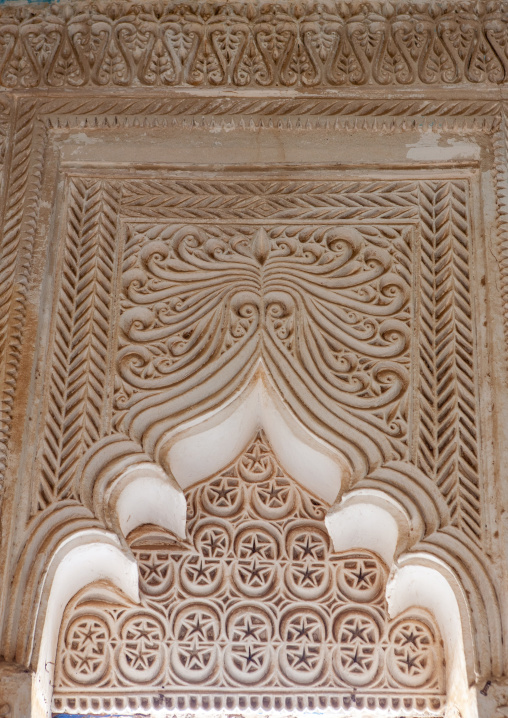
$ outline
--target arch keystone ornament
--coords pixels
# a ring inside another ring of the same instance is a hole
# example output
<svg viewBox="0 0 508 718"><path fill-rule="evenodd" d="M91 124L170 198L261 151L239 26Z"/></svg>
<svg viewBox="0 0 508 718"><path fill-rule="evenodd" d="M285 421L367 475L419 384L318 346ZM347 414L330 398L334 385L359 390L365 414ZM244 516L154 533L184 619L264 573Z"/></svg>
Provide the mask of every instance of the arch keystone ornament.
<svg viewBox="0 0 508 718"><path fill-rule="evenodd" d="M132 715L153 712L338 712L344 714L489 718L506 715L508 675L507 381L508 295L507 5L503 0L298 2L76 2L0 4L0 656L0 713L13 718L48 718L52 713Z"/></svg>

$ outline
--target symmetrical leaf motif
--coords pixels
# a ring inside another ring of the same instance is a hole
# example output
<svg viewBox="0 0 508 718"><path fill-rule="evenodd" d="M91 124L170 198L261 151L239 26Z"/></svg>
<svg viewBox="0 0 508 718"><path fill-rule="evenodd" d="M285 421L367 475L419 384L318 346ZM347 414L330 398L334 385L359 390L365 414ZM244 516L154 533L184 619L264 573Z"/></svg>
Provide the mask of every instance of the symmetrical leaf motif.
<svg viewBox="0 0 508 718"><path fill-rule="evenodd" d="M475 540L480 539L480 507L469 265L469 228L466 181L332 181L244 179L219 179L126 180L122 184L122 214L130 225L123 260L124 290L121 306L120 354L116 379L116 427L125 412L144 396L174 385L180 375L198 377L205 351L224 362L242 343L251 342L254 350L270 340L276 354L299 374L306 368L325 387L325 392L358 416L404 440L405 425L412 420L412 460L438 484L450 507L453 522ZM98 294L88 294L80 272L88 276L91 227L105 208L98 241L112 269L114 227L112 190L96 182L80 183L73 188L71 233L67 239L65 279L74 289L61 292L55 378L45 457L45 471L40 504L72 494L72 477L81 451L101 433L102 375L107 341L104 309L112 299L104 291L106 270L96 263ZM406 231L380 237L376 220L402 220L421 231L419 286L410 316L419 326L419 380L413 388L413 418L408 414L406 388L409 344L401 354L375 359L374 353L391 352L408 327L408 308L394 309L395 295L403 297L412 285L417 253ZM396 322L396 329L362 342L361 322L379 332L383 318ZM328 237L330 220L346 221L341 236ZM375 386L378 365L392 377L386 384ZM341 348L336 342L348 323L356 338L344 334ZM368 319L357 314L359 305L375 313ZM91 302L89 315L78 309L85 298ZM97 338L86 345L84 324ZM83 381L82 364L91 367L88 383ZM86 412L82 424L75 418L82 409ZM351 255L342 267L341 251ZM228 220L229 224L214 225L211 220ZM67 365L73 369L66 380Z"/></svg>
<svg viewBox="0 0 508 718"><path fill-rule="evenodd" d="M321 88L373 84L379 86L488 83L501 84L508 80L506 53L508 42L506 6L501 1L471 5L452 3L444 5L425 1L416 5L386 1L380 11L376 4L359 0L338 4L325 3L317 5L307 0L297 5L289 2L267 2L260 5L247 2L172 3L141 4L105 2L99 7L81 1L60 7L3 8L0 17L0 85L7 88L110 86L208 86Z"/></svg>
<svg viewBox="0 0 508 718"><path fill-rule="evenodd" d="M422 182L420 195L422 244L420 358L419 413L420 417L417 456L418 466L438 484L450 507L453 524L459 527L476 541L481 537L475 383L470 286L468 224L466 195L468 186L462 181Z"/></svg>
<svg viewBox="0 0 508 718"><path fill-rule="evenodd" d="M73 497L73 481L79 461L85 448L105 433L104 413L104 401L107 388L107 370L110 353L110 315L112 299L111 292L115 263L117 211L119 192L115 185L107 182L78 179L72 182L69 194L68 220L64 259L54 335L49 396L38 505L39 510L53 501Z"/></svg>
<svg viewBox="0 0 508 718"><path fill-rule="evenodd" d="M409 382L410 318L409 304L411 265L400 266L399 254L410 253L404 234L390 228L295 224L252 227L233 223L227 225L136 225L127 243L124 267L120 343L118 369L123 391L117 401L124 409L139 400L141 394L176 387L189 373L196 378L238 353L240 347L250 345L250 353L273 357L286 373L293 372L328 397L332 405L342 405L369 424L373 424L388 435L404 442L407 418L404 402Z"/></svg>

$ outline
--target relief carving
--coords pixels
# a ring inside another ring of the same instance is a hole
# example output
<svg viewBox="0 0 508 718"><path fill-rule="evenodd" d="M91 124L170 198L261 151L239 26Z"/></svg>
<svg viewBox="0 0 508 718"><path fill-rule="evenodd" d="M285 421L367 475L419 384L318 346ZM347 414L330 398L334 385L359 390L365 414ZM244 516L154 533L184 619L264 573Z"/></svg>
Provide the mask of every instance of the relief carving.
<svg viewBox="0 0 508 718"><path fill-rule="evenodd" d="M451 4L387 2L380 5L357 0L349 3L300 4L282 3L204 3L196 6L183 2L164 5L146 2L138 4L105 2L91 6L82 2L46 7L3 7L0 17L0 83L4 88L159 87L290 87L313 88L373 85L384 86L479 84L503 84L507 78L506 6L500 1L486 4Z"/></svg>
<svg viewBox="0 0 508 718"><path fill-rule="evenodd" d="M86 587L68 607L60 633L54 700L54 710L74 713L84 710L100 711L109 708L241 707L243 700L247 706L296 708L312 694L321 707L349 707L366 708L418 709L432 715L442 710L444 695L443 656L439 633L431 617L420 609L389 620L384 592L387 569L373 553L338 554L332 551L323 520L328 507L293 481L281 467L261 432L230 467L186 491L188 539L181 543L146 526L136 530L129 540L140 569L141 606L132 605L106 587Z"/></svg>
<svg viewBox="0 0 508 718"><path fill-rule="evenodd" d="M502 94L486 92L506 82L506 6L496 1L486 4L345 3L341 5L168 4L86 3L0 7L0 151L3 229L0 239L0 482L7 471L11 505L23 430L20 415L28 386L18 369L31 362L35 330L30 304L38 299L38 263L47 248L40 208L56 199L50 183L65 185L68 214L58 251L52 337L43 371L44 399L36 469L21 490L33 503L4 545L24 546L24 553L6 556L5 657L27 667L37 652L36 605L45 605L47 566L58 545L80 528L100 525L104 517L92 514L79 482L86 453L101 442L138 438L130 428L142 401L176 389L170 381L208 352L217 366L245 346L293 369L293 377L320 376L322 402L363 427L366 436L385 437L388 449L367 477L372 484L398 460L432 480L444 496L452 517L426 525L432 539L419 545L458 577L474 635L467 659L471 676L503 675L502 598L491 564L498 536L484 507L497 492L496 477L483 476L479 460L491 438L480 420L475 322L484 312L474 304L482 268L472 261L475 241L486 242L470 209L476 173L422 169L373 180L239 180L117 177L115 171L69 177L52 154L63 128L166 128L330 130L347 141L367 129L385 136L430 128L483 137L481 165L489 169L490 132L495 161L500 286L507 330L507 135ZM440 638L432 618L422 610L388 620L383 594L387 568L372 553L333 554L322 524L322 513L280 469L260 437L245 461L211 479L196 501L206 525L191 516L192 544L174 543L156 531L129 537L139 564L142 605L136 606L106 587L79 594L69 607L60 637L59 689L54 708L74 713L156 709L259 709L269 686L266 710L362 709L443 714L445 697ZM229 274L227 310L221 318L213 273ZM154 695L168 676L181 695ZM232 529L248 494L253 512ZM188 600L179 613L169 611L170 595ZM192 276L187 294L175 288L182 276ZM217 598L225 584L233 600L227 607ZM199 321L215 341L200 344ZM499 691L497 713L506 713L506 694ZM184 312L197 308L204 314L195 324ZM14 706L8 695L0 713L11 714ZM287 522L280 535L263 528ZM185 239L175 251L175 235L185 229ZM284 290L270 286L274 276L284 281ZM222 696L209 696L214 680ZM215 96L230 86L235 96ZM288 610L296 601L305 611ZM89 702L91 685L99 694Z"/></svg>
<svg viewBox="0 0 508 718"><path fill-rule="evenodd" d="M39 509L64 498L77 498L75 480L81 458L92 443L109 434L128 431L128 422L146 398L159 403L205 381L210 372L242 356L241 366L259 356L323 397L337 417L351 416L390 440L391 458L410 460L438 484L449 505L453 523L478 542L481 526L476 428L476 399L469 268L470 238L466 181L329 181L201 180L193 178L182 181L129 181L74 180L69 190L69 217L48 399L49 414L38 503ZM112 292L118 292L119 311L118 330L108 321ZM419 373L410 376L411 357L418 357ZM106 376L114 377L114 399L105 388L113 383ZM121 223L125 242L115 241ZM74 423L82 411L86 421Z"/></svg>
<svg viewBox="0 0 508 718"><path fill-rule="evenodd" d="M255 342L262 354L281 355L311 377L326 376L326 390L332 400L354 410L371 412L369 418L393 437L405 438L407 420L404 400L409 381L410 312L407 238L399 232L377 227L356 229L351 227L305 225L258 227L198 225L155 227L133 231L126 244L120 326L122 331L118 365L121 387L116 398L116 408L125 409L138 399L137 392L159 390L173 385L179 375L200 370L205 362L225 361L244 344Z"/></svg>

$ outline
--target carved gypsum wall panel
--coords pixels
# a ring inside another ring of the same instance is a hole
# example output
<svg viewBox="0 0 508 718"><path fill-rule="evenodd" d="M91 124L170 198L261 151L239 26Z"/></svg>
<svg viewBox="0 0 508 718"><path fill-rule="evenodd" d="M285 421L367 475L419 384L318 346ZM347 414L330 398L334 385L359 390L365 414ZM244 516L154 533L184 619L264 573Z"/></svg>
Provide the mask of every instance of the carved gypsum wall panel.
<svg viewBox="0 0 508 718"><path fill-rule="evenodd" d="M179 394L182 377L195 383L247 347L248 356L260 355L302 378L338 412L365 424L367 432L377 431L389 438L393 458L409 459L438 483L450 506L453 523L478 541L481 526L469 264L468 182L464 180L359 180L216 178L182 180L72 180L68 196L69 217L55 327L56 332L49 386L48 413L38 508L77 495L75 484L79 461L89 444L111 432L126 430L128 417L144 399ZM114 404L105 393L106 354L117 331L111 305L119 303L119 343L117 347ZM121 217L123 242L114 241L117 211ZM123 277L117 291L112 280L121 260ZM113 259L114 246L123 258ZM85 422L76 420L84 410Z"/></svg>
<svg viewBox="0 0 508 718"><path fill-rule="evenodd" d="M161 708L287 708L391 708L432 714L442 709L444 698L443 657L439 633L431 617L420 609L389 620L383 592L388 570L376 556L367 553L339 554L332 552L323 520L328 507L294 482L278 464L264 436L259 434L235 463L216 476L187 491L188 541L177 543L144 527L129 538L140 569L141 606L133 605L103 586L87 587L68 606L60 632L53 709L72 713Z"/></svg>
<svg viewBox="0 0 508 718"><path fill-rule="evenodd" d="M332 378L327 387L332 399L403 443L406 437L407 410L404 402L409 370L410 279L408 238L403 230L380 227L360 228L312 223L283 225L257 221L253 224L139 225L128 234L125 251L119 361L119 387L115 408L128 408L144 394L169 388L180 374L201 372L204 361L226 361L252 339L258 346L251 350L277 357L279 353L299 371ZM248 208L242 208L242 216L248 216ZM264 215L262 200L259 214Z"/></svg>
<svg viewBox="0 0 508 718"><path fill-rule="evenodd" d="M82 2L52 6L2 8L0 19L0 83L5 88L109 86L161 86L214 87L228 85L239 87L331 87L375 85L494 84L507 82L507 9L503 1L479 5L390 2L379 5L356 1L340 4L268 3L258 6L250 3L154 4L104 3L96 7Z"/></svg>
<svg viewBox="0 0 508 718"><path fill-rule="evenodd" d="M262 127L278 124L289 129L304 127L357 131L368 127L382 132L432 127L490 132L498 126L502 111L500 100L461 98L454 100L418 98L393 99L377 98L324 99L320 95L295 98L207 98L197 97L175 98L151 98L85 97L80 93L79 100L72 97L41 99L19 99L14 114L11 98L4 100L6 108L1 124L7 127L12 116L15 123L12 134L12 153L8 167L9 181L0 258L2 282L0 301L0 372L3 379L2 386L0 432L0 482L4 480L8 441L11 434L13 404L24 332L27 284L32 265L34 235L38 217L44 152L47 146L48 130L63 127L137 125L164 127L179 122L190 128L195 126ZM11 33L13 24L27 20L29 27L34 20L32 10L47 12L48 8L31 7L16 8L17 21L8 20L10 49L17 35ZM502 214L505 181L500 177L504 171L498 159L498 195ZM504 133L498 133L498 157L504 157ZM12 9L2 8L2 12L10 13ZM70 5L65 12L74 12Z"/></svg>

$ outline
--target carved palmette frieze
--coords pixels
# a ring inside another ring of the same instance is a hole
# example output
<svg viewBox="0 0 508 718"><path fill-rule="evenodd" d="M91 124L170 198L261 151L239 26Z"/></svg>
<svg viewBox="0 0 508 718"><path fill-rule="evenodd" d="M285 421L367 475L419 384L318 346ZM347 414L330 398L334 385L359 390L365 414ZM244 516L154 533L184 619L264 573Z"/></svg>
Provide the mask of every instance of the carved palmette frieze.
<svg viewBox="0 0 508 718"><path fill-rule="evenodd" d="M231 707L275 708L296 708L309 700L309 690L320 707L387 708L434 714L442 709L444 698L443 652L436 624L425 611L415 610L389 620L384 593L387 569L375 555L368 553L337 554L332 551L324 523L327 506L297 485L279 465L263 435L259 434L236 461L221 473L187 491L188 541L178 543L148 528L138 529L129 540L139 565L141 605L133 605L104 586L88 586L68 605L60 633L53 708L71 713L114 709L203 707L213 709Z"/></svg>
<svg viewBox="0 0 508 718"><path fill-rule="evenodd" d="M0 83L4 88L63 87L201 87L297 87L304 88L376 85L490 84L507 82L507 10L505 2L448 4L397 2L376 3L356 1L345 3L288 3L212 2L193 4L181 2L164 5L156 3L67 3L50 7L4 7L0 16Z"/></svg>
<svg viewBox="0 0 508 718"><path fill-rule="evenodd" d="M470 233L467 180L413 180L367 181L228 179L87 181L74 180L68 195L69 216L48 397L48 420L38 507L63 498L78 498L74 481L86 447L108 433L125 431L125 420L146 397L161 398L177 391L183 376L197 385L214 369L242 355L273 361L288 374L304 378L315 394L325 394L333 411L342 411L389 438L395 457L413 462L438 484L450 507L453 523L476 541L480 538L480 506L470 274ZM114 380L114 397L105 389L107 371ZM82 410L87 421L74 421Z"/></svg>

